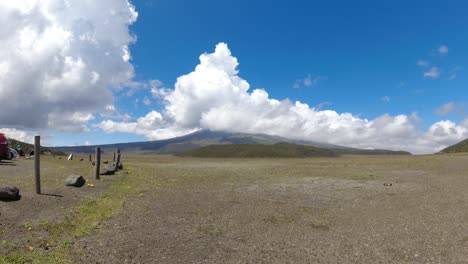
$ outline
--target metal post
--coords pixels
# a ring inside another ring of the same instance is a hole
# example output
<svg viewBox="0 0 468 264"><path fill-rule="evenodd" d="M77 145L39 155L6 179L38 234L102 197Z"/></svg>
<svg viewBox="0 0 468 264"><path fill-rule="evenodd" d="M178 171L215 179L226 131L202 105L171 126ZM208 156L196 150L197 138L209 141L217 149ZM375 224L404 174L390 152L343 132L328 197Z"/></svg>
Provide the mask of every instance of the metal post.
<svg viewBox="0 0 468 264"><path fill-rule="evenodd" d="M95 160L95 177L96 179L100 179L100 158L101 150L100 148L96 148L95 153L95 157L96 155Z"/></svg>
<svg viewBox="0 0 468 264"><path fill-rule="evenodd" d="M35 142L34 149L35 170L35 177L36 193L39 194L41 193L40 176L40 136L35 136L34 141Z"/></svg>

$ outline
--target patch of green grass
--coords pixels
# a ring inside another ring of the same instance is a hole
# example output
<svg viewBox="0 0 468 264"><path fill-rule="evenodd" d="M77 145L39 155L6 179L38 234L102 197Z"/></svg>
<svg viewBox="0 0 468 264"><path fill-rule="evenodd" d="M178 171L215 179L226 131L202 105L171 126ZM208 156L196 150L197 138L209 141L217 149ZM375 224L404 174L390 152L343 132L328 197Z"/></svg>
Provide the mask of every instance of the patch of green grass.
<svg viewBox="0 0 468 264"><path fill-rule="evenodd" d="M62 222L57 224L55 223L44 223L39 226L39 229L46 230L52 237L55 240L65 237L78 238L90 233L98 224L106 220L115 214L121 211L124 203L121 195L114 192L108 192L101 197L94 199L90 199L86 201L81 205L73 209L72 210L72 217L68 217Z"/></svg>
<svg viewBox="0 0 468 264"><path fill-rule="evenodd" d="M60 264L71 263L70 261L66 260L62 254L56 253L44 254L40 252L32 252L34 253L5 256L0 256L0 264L22 264L27 263L36 264Z"/></svg>
<svg viewBox="0 0 468 264"><path fill-rule="evenodd" d="M3 240L2 239L1 244L2 248L6 251L14 251L18 249L18 245L15 244L10 242L11 241Z"/></svg>

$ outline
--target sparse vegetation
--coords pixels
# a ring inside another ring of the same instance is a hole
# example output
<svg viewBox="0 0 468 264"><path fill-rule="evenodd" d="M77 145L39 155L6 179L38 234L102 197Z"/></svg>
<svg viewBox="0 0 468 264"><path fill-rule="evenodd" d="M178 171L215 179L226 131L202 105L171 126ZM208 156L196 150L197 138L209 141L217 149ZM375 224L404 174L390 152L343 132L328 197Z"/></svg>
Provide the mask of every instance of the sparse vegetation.
<svg viewBox="0 0 468 264"><path fill-rule="evenodd" d="M468 152L468 139L466 139L454 145L448 147L440 151L442 153L463 153Z"/></svg>
<svg viewBox="0 0 468 264"><path fill-rule="evenodd" d="M247 144L229 145L212 145L178 154L180 156L188 156L204 158L257 158L274 157L278 158L282 157L291 158L320 157L339 157L338 153L332 150L310 146L297 145L283 142L270 145L251 145Z"/></svg>
<svg viewBox="0 0 468 264"><path fill-rule="evenodd" d="M58 210L62 217L25 219L10 230L0 228L1 253L0 263L63 263L114 262L126 259L130 262L145 262L152 260L170 263L215 262L234 259L238 262L260 262L267 259L274 263L287 259L296 263L315 263L325 260L343 263L353 260L363 263L375 261L388 262L392 259L413 258L415 251L422 253L421 262L429 259L446 260L456 263L466 251L466 233L460 232L458 219L466 219L465 200L466 181L459 172L466 168L465 156L352 156L340 157L236 159L206 159L140 155L125 158L125 167L131 168L130 175L123 175L113 181L109 178L93 182L96 188L74 189L81 192L102 190L73 206ZM63 180L61 166L90 169L84 162L55 160L50 157L44 159L45 180L50 183ZM421 219L432 223L430 234L420 224ZM438 245L439 251L426 251L434 245ZM6 240L8 231L16 240ZM393 238L402 243L387 244ZM386 182L394 183L391 187L383 186ZM28 165L29 161L24 160L19 165ZM433 199L433 193L439 193L438 199ZM62 188L53 183L49 188ZM444 211L435 218L434 212ZM384 249L388 254L377 254Z"/></svg>

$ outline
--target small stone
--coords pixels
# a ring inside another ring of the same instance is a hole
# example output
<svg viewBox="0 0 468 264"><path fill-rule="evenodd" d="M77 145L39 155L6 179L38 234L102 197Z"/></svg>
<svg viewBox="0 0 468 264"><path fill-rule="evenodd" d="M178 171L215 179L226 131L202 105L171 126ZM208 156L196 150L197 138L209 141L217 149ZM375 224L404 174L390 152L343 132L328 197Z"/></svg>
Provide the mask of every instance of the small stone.
<svg viewBox="0 0 468 264"><path fill-rule="evenodd" d="M392 186L392 183L385 183L382 185L387 186Z"/></svg>
<svg viewBox="0 0 468 264"><path fill-rule="evenodd" d="M127 175L128 173L128 172L124 170L121 170L115 173L117 175Z"/></svg>
<svg viewBox="0 0 468 264"><path fill-rule="evenodd" d="M85 179L81 176L77 175L71 175L66 178L65 183L66 186L78 187L82 187L85 183Z"/></svg>

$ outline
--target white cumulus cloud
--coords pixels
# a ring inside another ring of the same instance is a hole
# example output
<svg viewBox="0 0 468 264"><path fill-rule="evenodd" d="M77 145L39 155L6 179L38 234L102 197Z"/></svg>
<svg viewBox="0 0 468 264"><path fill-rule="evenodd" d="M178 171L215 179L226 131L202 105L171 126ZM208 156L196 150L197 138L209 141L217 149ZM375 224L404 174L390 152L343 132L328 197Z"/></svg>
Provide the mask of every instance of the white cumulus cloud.
<svg viewBox="0 0 468 264"><path fill-rule="evenodd" d="M279 100L270 97L265 89L251 89L249 83L238 76L238 62L225 43L219 43L213 53L200 55L200 61L194 71L178 78L173 89L153 88L152 93L164 102L164 108L158 112L154 110L134 122L115 122L107 119L96 126L107 132L125 132L143 135L150 139L160 139L178 136L200 129L204 129L276 135L291 138L309 140L362 148L404 149L417 153L431 153L468 136L468 120L458 124L448 121L437 122L425 131L419 128L421 121L417 114L392 116L385 114L373 120L364 119L349 113L338 113L332 110L321 110L298 101L292 102L287 99Z"/></svg>
<svg viewBox="0 0 468 264"><path fill-rule="evenodd" d="M2 128L1 130L0 128L0 133L1 133L5 134L8 138L17 140L28 143L33 144L34 142L34 137L32 134L25 131L16 129Z"/></svg>
<svg viewBox="0 0 468 264"><path fill-rule="evenodd" d="M75 132L86 131L88 122L94 118L96 112L106 111L106 106L114 104L112 89L117 89L132 78L134 73L133 66L129 63L130 55L128 46L136 40L130 33L128 27L137 19L137 13L128 0L105 0L93 1L71 0L23 0L21 1L0 1L0 104L3 108L0 112L0 127L17 127L29 129L55 129L60 131Z"/></svg>
<svg viewBox="0 0 468 264"><path fill-rule="evenodd" d="M155 111L150 111L146 116L138 118L136 122L117 122L110 120L106 120L94 126L101 128L104 131L108 133L118 132L131 133L145 136L149 139L162 139L171 138L184 135L190 133L197 131L199 129L194 128L190 129L180 128L174 126L166 127L167 123L159 112Z"/></svg>

